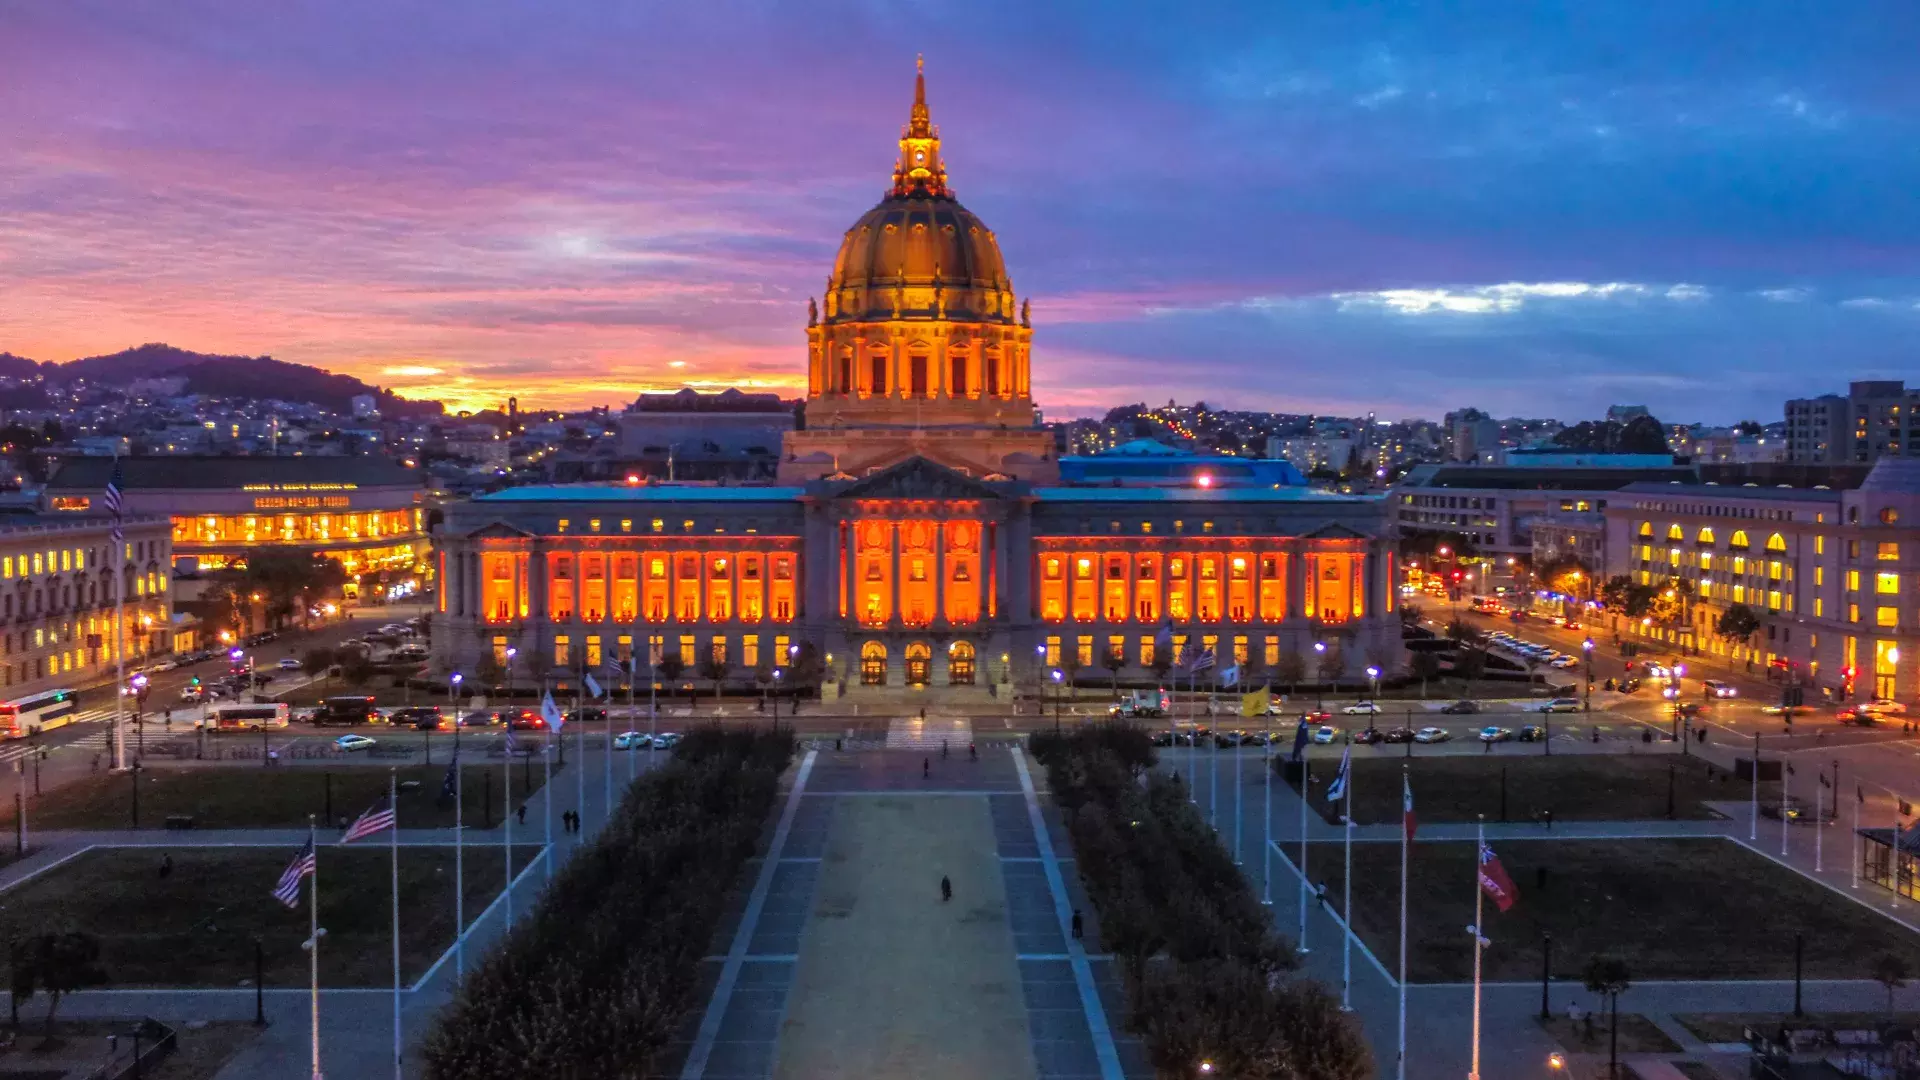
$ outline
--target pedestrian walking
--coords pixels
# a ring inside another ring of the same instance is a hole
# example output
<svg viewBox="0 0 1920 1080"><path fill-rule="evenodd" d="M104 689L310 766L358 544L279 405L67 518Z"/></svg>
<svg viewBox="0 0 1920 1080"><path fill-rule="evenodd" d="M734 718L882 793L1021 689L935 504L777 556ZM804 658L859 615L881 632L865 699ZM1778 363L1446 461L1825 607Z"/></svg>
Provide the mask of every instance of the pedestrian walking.
<svg viewBox="0 0 1920 1080"><path fill-rule="evenodd" d="M923 758L923 779L927 779L930 778L930 758Z"/></svg>
<svg viewBox="0 0 1920 1080"><path fill-rule="evenodd" d="M162 880L166 879L170 876L173 869L173 860L170 853L164 853L158 871L158 875Z"/></svg>
<svg viewBox="0 0 1920 1080"><path fill-rule="evenodd" d="M1083 933L1083 918L1080 910L1076 909L1072 912L1071 921L1071 935L1073 940L1078 941L1082 939Z"/></svg>
<svg viewBox="0 0 1920 1080"><path fill-rule="evenodd" d="M1484 753L1489 754L1492 752L1493 746L1493 742L1490 740L1483 740Z"/></svg>
<svg viewBox="0 0 1920 1080"><path fill-rule="evenodd" d="M942 739L941 743L942 755L943 760L947 759L949 755L949 747L946 739Z"/></svg>
<svg viewBox="0 0 1920 1080"><path fill-rule="evenodd" d="M978 758L977 753L977 747L971 743L969 745L969 760L977 762Z"/></svg>
<svg viewBox="0 0 1920 1080"><path fill-rule="evenodd" d="M526 806L524 802L516 809L516 814L519 824L524 825L526 816Z"/></svg>
<svg viewBox="0 0 1920 1080"><path fill-rule="evenodd" d="M1550 808L1543 810L1543 821L1547 831L1552 831L1553 813Z"/></svg>
<svg viewBox="0 0 1920 1080"><path fill-rule="evenodd" d="M952 896L952 886L949 878L943 875L940 884L941 893L943 902L951 901Z"/></svg>

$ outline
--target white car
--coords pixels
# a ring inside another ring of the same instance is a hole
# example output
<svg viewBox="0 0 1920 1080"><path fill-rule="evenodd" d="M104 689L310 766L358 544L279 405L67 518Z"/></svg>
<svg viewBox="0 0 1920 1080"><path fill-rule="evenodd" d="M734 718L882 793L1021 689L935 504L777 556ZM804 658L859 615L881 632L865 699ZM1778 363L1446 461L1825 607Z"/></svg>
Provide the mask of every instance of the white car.
<svg viewBox="0 0 1920 1080"><path fill-rule="evenodd" d="M1859 711L1868 713L1903 714L1907 711L1907 705L1890 699L1877 698L1858 706Z"/></svg>
<svg viewBox="0 0 1920 1080"><path fill-rule="evenodd" d="M1343 714L1352 715L1377 715L1382 711L1373 701L1359 701L1342 709Z"/></svg>
<svg viewBox="0 0 1920 1080"><path fill-rule="evenodd" d="M375 745L375 740L368 736L352 734L338 736L334 741L335 748L344 752L350 752L369 749Z"/></svg>
<svg viewBox="0 0 1920 1080"><path fill-rule="evenodd" d="M1509 740L1513 734L1512 729L1498 726L1490 726L1480 729L1477 736L1481 742L1499 742Z"/></svg>
<svg viewBox="0 0 1920 1080"><path fill-rule="evenodd" d="M1446 729L1429 725L1418 730L1414 733L1414 741L1421 743L1435 743L1449 740L1452 736Z"/></svg>
<svg viewBox="0 0 1920 1080"><path fill-rule="evenodd" d="M615 735L614 748L620 750L626 750L647 748L652 742L651 737L646 733L634 731L628 731Z"/></svg>
<svg viewBox="0 0 1920 1080"><path fill-rule="evenodd" d="M653 747L661 749L670 749L680 741L681 737L678 733L664 732L653 737Z"/></svg>
<svg viewBox="0 0 1920 1080"><path fill-rule="evenodd" d="M1565 670L1575 668L1579 666L1579 662L1571 657L1560 657L1550 661L1550 666L1556 669Z"/></svg>
<svg viewBox="0 0 1920 1080"><path fill-rule="evenodd" d="M1323 725L1315 729L1312 734L1312 741L1317 744L1330 744L1336 741L1340 735L1339 730L1331 726Z"/></svg>
<svg viewBox="0 0 1920 1080"><path fill-rule="evenodd" d="M285 657L276 662L278 669L286 671L297 671L302 669L303 665L299 659L291 657Z"/></svg>

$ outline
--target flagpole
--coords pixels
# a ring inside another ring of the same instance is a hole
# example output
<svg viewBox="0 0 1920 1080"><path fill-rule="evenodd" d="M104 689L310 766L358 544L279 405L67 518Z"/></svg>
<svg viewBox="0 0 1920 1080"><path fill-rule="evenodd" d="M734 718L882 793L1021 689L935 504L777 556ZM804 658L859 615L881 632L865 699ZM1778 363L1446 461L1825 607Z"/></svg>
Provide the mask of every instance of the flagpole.
<svg viewBox="0 0 1920 1080"><path fill-rule="evenodd" d="M115 601L115 660L116 682L115 709L111 741L112 769L116 771L126 768L124 721L126 680L124 666L125 637L124 572L126 567L124 534L120 526L120 516L117 510L110 536L113 554Z"/></svg>
<svg viewBox="0 0 1920 1080"><path fill-rule="evenodd" d="M1410 837L1406 819L1406 812L1403 807L1399 936L1398 991L1398 1036L1396 1066L1396 1080L1406 1080L1407 960L1408 866L1409 861ZM1411 791L1407 768L1403 764L1403 793Z"/></svg>
<svg viewBox="0 0 1920 1080"><path fill-rule="evenodd" d="M1792 774L1790 762L1783 757L1781 803L1780 811L1781 827L1781 856L1788 856L1788 826L1790 816L1788 812L1790 782Z"/></svg>
<svg viewBox="0 0 1920 1080"><path fill-rule="evenodd" d="M613 725L610 707L606 712L604 737L605 741L605 752L603 764L603 810L610 819L612 807L612 791L611 764L614 738L612 730ZM611 704L610 694L601 698Z"/></svg>
<svg viewBox="0 0 1920 1080"><path fill-rule="evenodd" d="M1472 1041L1469 1080L1478 1080L1479 1074L1481 1032L1483 924L1484 889L1481 883L1481 861L1484 848L1484 815L1480 815L1476 831L1476 847L1473 859L1475 875L1475 917L1471 932L1473 936L1473 986Z"/></svg>
<svg viewBox="0 0 1920 1080"><path fill-rule="evenodd" d="M310 958L310 1051L312 1080L322 1080L319 1023L318 951L319 945L319 929L317 921L317 847L314 815L309 814L309 849L314 855L313 870L309 877L310 934L308 941Z"/></svg>
<svg viewBox="0 0 1920 1080"><path fill-rule="evenodd" d="M505 735L505 749L503 753L503 862L505 873L505 882L503 890L504 908L504 927L510 928L513 920L511 891L513 882L512 859L512 841L514 810L511 799L511 760L513 756L514 744L511 725L513 713L509 711L508 726Z"/></svg>
<svg viewBox="0 0 1920 1080"><path fill-rule="evenodd" d="M1757 792L1760 767L1760 733L1755 730L1752 760L1750 799L1750 842L1757 842L1757 829L1759 813Z"/></svg>
<svg viewBox="0 0 1920 1080"><path fill-rule="evenodd" d="M1353 839L1352 798L1353 775L1350 760L1344 772L1343 788L1344 808L1344 833L1343 914L1345 925L1343 939L1343 964L1342 1011L1352 1011L1350 992L1351 984L1351 962L1352 942L1354 934L1351 897L1353 876L1352 865Z"/></svg>
<svg viewBox="0 0 1920 1080"><path fill-rule="evenodd" d="M629 727L631 731L634 721L633 713L635 710L635 693L633 684L637 675L637 654L630 654L628 675L629 687ZM635 776L635 761L630 739L627 750L627 759L629 763L629 785L633 783Z"/></svg>
<svg viewBox="0 0 1920 1080"><path fill-rule="evenodd" d="M1303 746L1299 756L1300 767L1299 830L1300 835L1299 886L1299 907L1300 911L1298 950L1302 955L1310 951L1307 943L1308 923L1308 872L1307 849L1307 801L1309 797L1310 773L1310 760Z"/></svg>
<svg viewBox="0 0 1920 1080"><path fill-rule="evenodd" d="M1193 659L1189 658L1189 678L1190 688L1189 701L1190 721L1189 744L1189 787L1190 801L1197 806L1197 742L1198 738L1197 675L1197 667L1193 665Z"/></svg>
<svg viewBox="0 0 1920 1080"><path fill-rule="evenodd" d="M1271 879L1272 825L1272 761L1271 746L1272 724L1271 703L1270 699L1265 719L1265 738L1263 742L1263 825L1262 858L1263 905L1272 906Z"/></svg>
<svg viewBox="0 0 1920 1080"><path fill-rule="evenodd" d="M1240 745L1236 736L1234 773L1235 781L1234 814L1234 861L1236 865L1243 865L1243 782L1244 764L1239 753Z"/></svg>
<svg viewBox="0 0 1920 1080"><path fill-rule="evenodd" d="M1851 888L1857 890L1859 886L1859 877L1860 855L1859 851L1860 807L1864 800L1863 792L1857 783L1856 790L1856 800L1853 816L1851 872Z"/></svg>
<svg viewBox="0 0 1920 1080"><path fill-rule="evenodd" d="M582 711L583 701L581 683L576 683L574 698L575 707L573 715L577 726L577 742L578 754L576 784L576 813L580 819L584 819L585 801L584 751L585 745L585 726L581 721L584 715ZM580 682L584 682L585 673L583 664L583 678Z"/></svg>
<svg viewBox="0 0 1920 1080"><path fill-rule="evenodd" d="M1826 785L1824 766L1818 770L1818 782L1816 786L1816 798L1814 810L1815 846L1815 874L1823 872L1823 826L1822 810L1823 804L1822 791Z"/></svg>
<svg viewBox="0 0 1920 1080"><path fill-rule="evenodd" d="M563 736L552 731L552 722L548 719L546 732L542 742L543 773L544 836L545 845L544 856L545 879L550 883L552 879L554 858L551 831L553 821L552 804L552 765L554 742ZM543 707L551 707L551 693L543 677Z"/></svg>
<svg viewBox="0 0 1920 1080"><path fill-rule="evenodd" d="M390 876L392 895L392 948L393 992L392 1003L395 1080L402 1080L402 1053L403 1035L401 1013L400 909L398 891L398 846L397 789L396 770L390 768L388 805L395 815L390 830Z"/></svg>
<svg viewBox="0 0 1920 1080"><path fill-rule="evenodd" d="M1209 826L1218 835L1217 807L1219 746L1217 733L1210 733L1210 740L1213 744L1210 748L1209 812L1208 817Z"/></svg>

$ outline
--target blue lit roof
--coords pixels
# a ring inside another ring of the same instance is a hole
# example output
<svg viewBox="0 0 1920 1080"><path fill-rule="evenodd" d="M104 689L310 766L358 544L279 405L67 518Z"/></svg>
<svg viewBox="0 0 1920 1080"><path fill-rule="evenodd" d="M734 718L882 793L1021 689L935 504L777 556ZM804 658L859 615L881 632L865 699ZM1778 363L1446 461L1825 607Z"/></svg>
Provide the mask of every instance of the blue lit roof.
<svg viewBox="0 0 1920 1080"><path fill-rule="evenodd" d="M1202 503L1349 502L1379 501L1384 496L1343 494L1296 486L1265 487L1227 486L1209 488L1189 487L1107 487L1042 487L1034 489L1034 495L1042 502L1090 502L1113 503L1156 502Z"/></svg>
<svg viewBox="0 0 1920 1080"><path fill-rule="evenodd" d="M525 502L667 502L686 503L709 502L796 502L804 493L804 488L789 486L750 487L746 486L712 487L669 485L580 484L576 485L534 485L510 488L477 497L472 501L487 503Z"/></svg>

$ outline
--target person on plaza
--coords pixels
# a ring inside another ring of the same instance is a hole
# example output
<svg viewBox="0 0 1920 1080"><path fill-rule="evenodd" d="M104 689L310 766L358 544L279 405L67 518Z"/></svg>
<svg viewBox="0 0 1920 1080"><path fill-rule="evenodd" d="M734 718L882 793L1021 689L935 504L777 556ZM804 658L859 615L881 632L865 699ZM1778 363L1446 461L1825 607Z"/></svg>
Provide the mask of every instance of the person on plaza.
<svg viewBox="0 0 1920 1080"><path fill-rule="evenodd" d="M978 759L976 746L971 742L969 745L969 757L971 761L977 761Z"/></svg>
<svg viewBox="0 0 1920 1080"><path fill-rule="evenodd" d="M951 900L952 896L952 886L949 878L943 875L941 880L940 887L943 902L947 902Z"/></svg>
<svg viewBox="0 0 1920 1080"><path fill-rule="evenodd" d="M1076 909L1072 912L1071 923L1071 933L1072 939L1077 941L1082 939L1083 933L1083 918L1080 910Z"/></svg>
<svg viewBox="0 0 1920 1080"><path fill-rule="evenodd" d="M158 876L163 880L169 877L173 869L173 861L170 853L164 853L158 871Z"/></svg>
<svg viewBox="0 0 1920 1080"><path fill-rule="evenodd" d="M941 745L943 761L947 759L949 755L949 748L947 740L942 739Z"/></svg>
<svg viewBox="0 0 1920 1080"><path fill-rule="evenodd" d="M524 801L516 810L516 816L518 820L518 824L525 825L526 808Z"/></svg>
<svg viewBox="0 0 1920 1080"><path fill-rule="evenodd" d="M930 778L930 758L923 758L923 779Z"/></svg>

